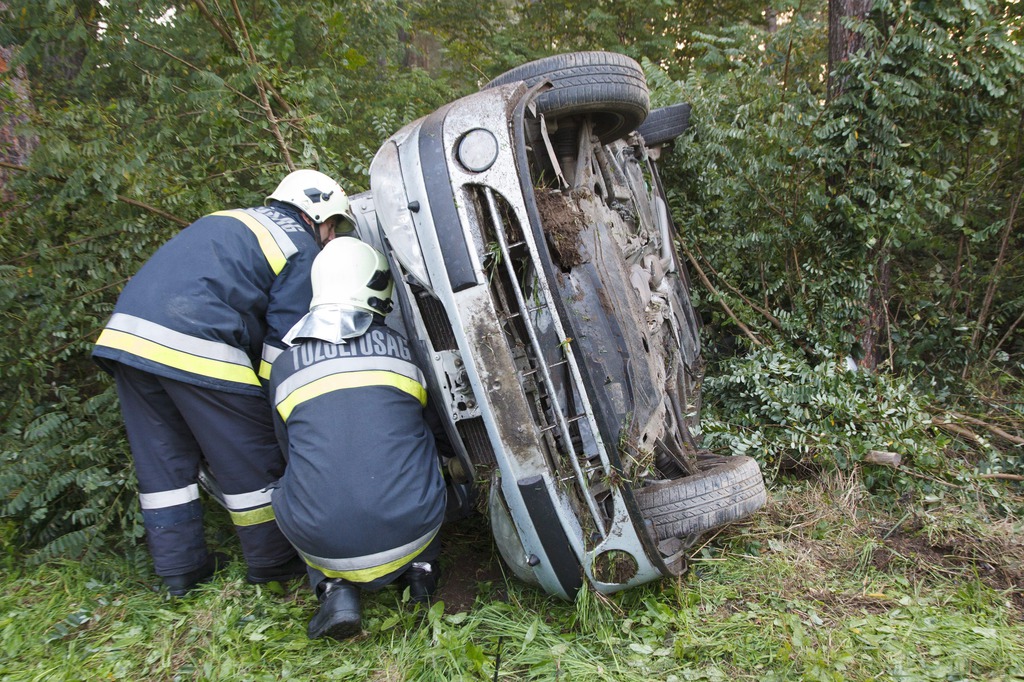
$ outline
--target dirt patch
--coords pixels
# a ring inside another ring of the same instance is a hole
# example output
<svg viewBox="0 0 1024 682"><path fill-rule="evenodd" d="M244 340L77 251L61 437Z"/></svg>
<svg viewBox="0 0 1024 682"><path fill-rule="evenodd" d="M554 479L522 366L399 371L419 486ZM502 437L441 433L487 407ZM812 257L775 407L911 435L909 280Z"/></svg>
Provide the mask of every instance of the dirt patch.
<svg viewBox="0 0 1024 682"><path fill-rule="evenodd" d="M575 266L588 261L589 257L581 242L580 233L585 227L580 211L563 193L553 190L537 190L535 195L543 229L547 236L555 260L564 271L570 270Z"/></svg>
<svg viewBox="0 0 1024 682"><path fill-rule="evenodd" d="M929 540L920 523L912 521L893 530L874 528L881 545L874 550L871 560L876 569L890 573L897 572L914 577L922 577L928 573L939 573L979 580L993 589L1006 592L1024 618L1024 550L1019 541L1014 542L1012 534L991 533L987 538L961 533Z"/></svg>
<svg viewBox="0 0 1024 682"><path fill-rule="evenodd" d="M483 516L474 514L470 517L446 526L443 530L441 564L442 574L436 597L444 601L446 613L451 614L470 610L478 598L489 601L507 601L506 578L490 534L488 521Z"/></svg>

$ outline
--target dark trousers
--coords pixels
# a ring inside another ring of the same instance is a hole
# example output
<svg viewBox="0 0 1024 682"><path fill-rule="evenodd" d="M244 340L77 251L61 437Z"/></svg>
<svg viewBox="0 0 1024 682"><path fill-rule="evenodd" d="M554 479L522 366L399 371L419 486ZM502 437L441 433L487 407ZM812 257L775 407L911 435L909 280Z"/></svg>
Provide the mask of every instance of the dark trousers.
<svg viewBox="0 0 1024 682"><path fill-rule="evenodd" d="M275 437L269 403L263 398L207 389L147 373L119 363L114 372L122 412L136 469L148 544L158 576L179 575L199 568L208 560L197 483L200 462L204 458L226 499L248 565L253 568L275 566L294 558L296 552L280 531L273 516L268 488L284 473L285 462Z"/></svg>

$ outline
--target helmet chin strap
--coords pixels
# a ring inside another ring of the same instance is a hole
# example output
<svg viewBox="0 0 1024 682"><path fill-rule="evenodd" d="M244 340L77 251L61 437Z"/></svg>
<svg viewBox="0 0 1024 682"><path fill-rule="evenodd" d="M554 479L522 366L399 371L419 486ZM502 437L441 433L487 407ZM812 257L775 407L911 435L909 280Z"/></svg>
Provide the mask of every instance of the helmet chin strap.
<svg viewBox="0 0 1024 682"><path fill-rule="evenodd" d="M320 250L323 250L324 244L320 231L320 225L323 223L317 223L309 216L304 212L300 212L302 218L307 224L311 226L315 242Z"/></svg>

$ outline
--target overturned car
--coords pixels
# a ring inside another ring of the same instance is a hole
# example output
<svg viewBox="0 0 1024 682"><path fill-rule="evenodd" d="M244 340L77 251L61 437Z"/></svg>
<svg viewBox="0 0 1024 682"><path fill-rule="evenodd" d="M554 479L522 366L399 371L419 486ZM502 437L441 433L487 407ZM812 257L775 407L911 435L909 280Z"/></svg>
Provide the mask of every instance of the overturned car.
<svg viewBox="0 0 1024 682"><path fill-rule="evenodd" d="M351 198L359 235L386 253L395 273L397 310L388 321L408 336L428 374L432 400L443 417L457 456L446 462L452 513L472 509L474 496L485 491L494 537L503 559L517 576L563 598L572 598L586 580L595 591L609 593L684 571L688 549L700 534L752 514L766 501L758 463L747 457L714 457L700 451L698 437L702 366L698 325L654 157L687 127L689 106L681 104L649 112L649 95L642 70L632 59L615 53L587 52L558 55L513 69L472 94L402 128L382 145L371 166L371 190Z"/></svg>

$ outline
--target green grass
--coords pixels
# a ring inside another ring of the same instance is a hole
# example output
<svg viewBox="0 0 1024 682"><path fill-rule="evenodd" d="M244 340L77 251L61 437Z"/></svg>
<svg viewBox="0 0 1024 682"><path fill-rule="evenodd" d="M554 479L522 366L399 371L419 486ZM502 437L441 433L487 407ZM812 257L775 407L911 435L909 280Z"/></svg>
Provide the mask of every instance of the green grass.
<svg viewBox="0 0 1024 682"><path fill-rule="evenodd" d="M563 680L1024 680L1024 602L1020 586L1022 533L1019 524L976 525L966 534L959 510L904 518L885 514L835 488L815 483L776 489L769 506L750 523L729 530L696 549L693 564L686 576L607 597L584 591L574 604L557 601L509 578L477 585L475 602L462 612L438 603L430 610L412 608L395 589L364 597L364 635L348 642L309 641L304 632L316 602L302 584L285 591L246 585L239 563L186 599L173 599L152 589L156 579L125 557L110 557L94 567L66 561L32 568L13 555L5 555L0 602L0 680L493 680ZM459 572L450 561L489 563L494 555L486 532L461 528L448 541L448 577Z"/></svg>

